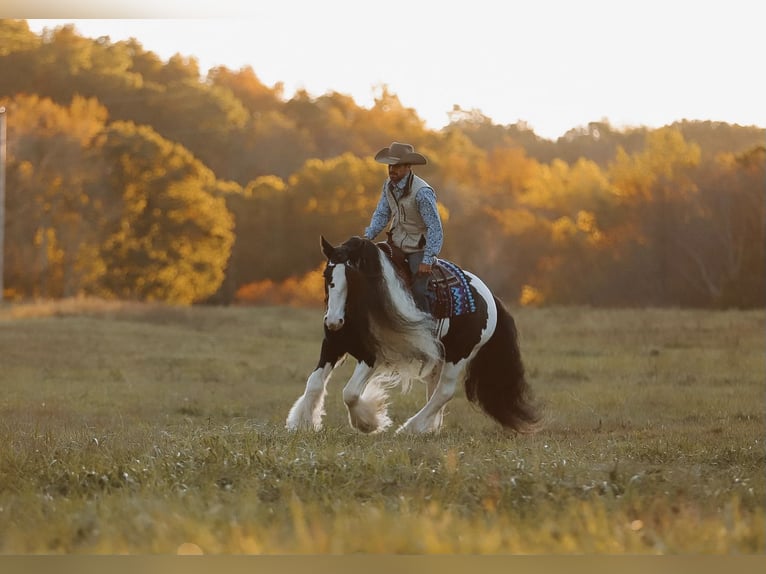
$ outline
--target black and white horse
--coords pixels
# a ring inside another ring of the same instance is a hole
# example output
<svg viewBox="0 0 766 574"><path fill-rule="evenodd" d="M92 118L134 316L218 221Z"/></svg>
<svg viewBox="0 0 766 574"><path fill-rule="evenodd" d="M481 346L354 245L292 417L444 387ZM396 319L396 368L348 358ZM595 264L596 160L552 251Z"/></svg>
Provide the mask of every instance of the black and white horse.
<svg viewBox="0 0 766 574"><path fill-rule="evenodd" d="M324 317L324 338L317 367L308 378L305 390L289 411L285 427L292 430L303 428L321 429L328 382L334 369L349 354L358 361L355 370L342 391L352 427L364 432L384 431L392 422L388 416L386 389L396 383L408 384L407 371L427 384L427 403L398 429L418 433L437 431L441 426L445 406L453 397L460 380L464 381L466 397L504 427L521 432L533 431L539 418L532 403L519 348L515 323L511 315L480 279L469 272L464 272L475 306L473 312L438 321L417 308L410 293L387 255L374 242L354 236L335 248L322 237L320 242L328 263L325 269L326 313Z"/></svg>

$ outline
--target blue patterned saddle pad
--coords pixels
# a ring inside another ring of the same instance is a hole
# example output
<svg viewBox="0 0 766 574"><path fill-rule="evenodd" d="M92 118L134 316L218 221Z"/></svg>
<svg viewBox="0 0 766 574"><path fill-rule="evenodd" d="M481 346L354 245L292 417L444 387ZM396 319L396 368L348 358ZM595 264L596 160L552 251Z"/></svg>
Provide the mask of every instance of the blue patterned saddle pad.
<svg viewBox="0 0 766 574"><path fill-rule="evenodd" d="M469 281L464 272L456 265L448 261L437 258L434 263L428 285L428 294L432 314L436 319L450 318L475 312L476 306L473 295L470 289Z"/></svg>

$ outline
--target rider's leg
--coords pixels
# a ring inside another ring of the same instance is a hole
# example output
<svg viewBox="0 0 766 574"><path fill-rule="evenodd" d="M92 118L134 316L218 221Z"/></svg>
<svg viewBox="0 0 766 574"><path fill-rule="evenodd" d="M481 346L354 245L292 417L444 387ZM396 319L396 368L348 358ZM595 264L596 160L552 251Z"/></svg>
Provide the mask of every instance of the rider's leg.
<svg viewBox="0 0 766 574"><path fill-rule="evenodd" d="M422 274L417 271L425 253L420 251L409 254L407 257L408 264L413 278L412 288L413 298L418 308L430 314L430 303L427 294L427 287L429 278L429 274Z"/></svg>

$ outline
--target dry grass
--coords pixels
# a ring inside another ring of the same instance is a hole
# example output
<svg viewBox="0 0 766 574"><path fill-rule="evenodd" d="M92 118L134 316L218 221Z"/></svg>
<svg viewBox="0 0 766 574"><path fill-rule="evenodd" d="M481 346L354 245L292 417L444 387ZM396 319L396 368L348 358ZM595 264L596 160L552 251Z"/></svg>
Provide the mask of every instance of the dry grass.
<svg viewBox="0 0 766 574"><path fill-rule="evenodd" d="M0 308L0 553L117 553L298 554L333 553L598 554L759 553L764 549L764 311L709 312L669 310L516 309L530 381L546 411L546 427L534 436L509 436L460 397L451 402L444 430L437 436L359 435L348 427L339 390L351 367L344 366L331 384L326 429L319 433L287 433L283 421L315 363L321 335L320 311L280 308L193 308L82 300ZM392 397L391 417L401 423L423 402L422 389Z"/></svg>

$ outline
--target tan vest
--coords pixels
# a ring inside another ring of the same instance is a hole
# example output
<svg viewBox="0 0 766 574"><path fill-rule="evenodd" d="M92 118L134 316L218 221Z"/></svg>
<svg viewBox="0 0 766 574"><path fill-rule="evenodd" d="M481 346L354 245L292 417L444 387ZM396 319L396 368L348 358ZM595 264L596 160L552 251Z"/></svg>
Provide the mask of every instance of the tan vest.
<svg viewBox="0 0 766 574"><path fill-rule="evenodd" d="M408 191L398 201L386 183L386 196L392 215L389 231L392 242L406 252L410 253L423 250L426 241L425 237L427 229L419 211L416 200L417 191L423 187L431 187L428 183L413 173Z"/></svg>

